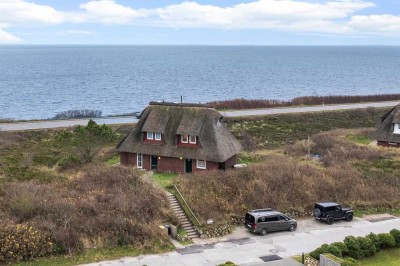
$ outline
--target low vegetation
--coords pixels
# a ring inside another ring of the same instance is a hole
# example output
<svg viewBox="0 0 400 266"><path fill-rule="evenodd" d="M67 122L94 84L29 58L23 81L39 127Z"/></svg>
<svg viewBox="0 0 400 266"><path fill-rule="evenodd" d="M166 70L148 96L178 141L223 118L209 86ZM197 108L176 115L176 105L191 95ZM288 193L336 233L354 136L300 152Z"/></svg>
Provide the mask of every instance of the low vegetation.
<svg viewBox="0 0 400 266"><path fill-rule="evenodd" d="M98 110L82 109L78 109L80 110L70 110L61 112L57 114L52 118L60 120L62 119L81 118L98 118L102 116L102 111Z"/></svg>
<svg viewBox="0 0 400 266"><path fill-rule="evenodd" d="M332 200L361 209L377 208L398 209L400 205L400 184L398 180L400 169L396 163L385 163L383 168L376 168L371 166L375 162L380 167L382 161L396 162L399 151L365 145L349 140L346 136L350 134L358 136L371 134L372 130L359 129L361 130L336 130L322 133L312 136L309 143L302 141L265 154L261 161L251 163L247 168L224 172L206 172L193 174L190 178L184 177L179 177L177 183L197 216L201 217L202 221L211 218L218 222L226 221L231 216L241 216L250 209L270 207L286 212L299 215L307 215L315 201ZM308 156L308 149L312 154L319 154L319 158L313 159Z"/></svg>
<svg viewBox="0 0 400 266"><path fill-rule="evenodd" d="M393 101L400 100L400 94L383 94L381 95L346 95L314 96L308 96L298 97L291 100L286 101L282 100L260 99L236 99L220 101L209 102L209 104L217 109L243 109L266 108L271 108L291 106L311 105L334 104L358 103L365 102Z"/></svg>
<svg viewBox="0 0 400 266"><path fill-rule="evenodd" d="M289 144L293 144L297 141L307 139L307 137L321 132L339 128L366 128L375 127L380 118L389 109L379 109L370 108L366 109L329 112L324 112L301 114L290 114L271 116L232 118L226 118L225 121L231 131L242 143L246 150L250 151L256 149L275 148Z"/></svg>
<svg viewBox="0 0 400 266"><path fill-rule="evenodd" d="M385 233L377 234L371 233L365 237L361 237L347 236L343 242L336 242L329 245L325 244L308 254L315 259L320 260L320 254L331 254L338 258L344 258L342 265L358 265L358 261L367 258L376 256L376 254L382 250L386 250L391 249L396 247L400 247L400 231L396 229L392 229L389 233ZM364 263L361 265L365 265Z"/></svg>

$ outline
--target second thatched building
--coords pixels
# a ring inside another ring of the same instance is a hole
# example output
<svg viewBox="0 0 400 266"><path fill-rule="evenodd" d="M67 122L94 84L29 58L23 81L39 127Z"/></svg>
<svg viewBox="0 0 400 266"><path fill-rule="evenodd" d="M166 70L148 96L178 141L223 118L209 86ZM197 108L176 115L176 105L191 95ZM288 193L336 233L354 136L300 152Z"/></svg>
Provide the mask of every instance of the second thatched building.
<svg viewBox="0 0 400 266"><path fill-rule="evenodd" d="M236 164L236 157L242 147L222 122L222 116L219 112L207 105L195 104L182 104L150 102L149 106L141 113L140 118L136 126L118 146L117 149L120 154L120 158L121 164L129 166L162 172L167 172L188 173L207 170L223 170L231 168Z"/></svg>

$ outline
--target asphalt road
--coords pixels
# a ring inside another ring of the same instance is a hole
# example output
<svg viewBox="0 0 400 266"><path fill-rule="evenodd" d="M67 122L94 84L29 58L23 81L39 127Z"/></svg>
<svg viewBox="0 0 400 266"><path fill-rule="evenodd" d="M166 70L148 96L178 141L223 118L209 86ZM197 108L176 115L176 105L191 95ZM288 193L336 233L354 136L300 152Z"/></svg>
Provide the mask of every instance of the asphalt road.
<svg viewBox="0 0 400 266"><path fill-rule="evenodd" d="M330 225L309 218L298 221L298 229L294 232L285 232L271 233L264 237L252 234L242 227L237 228L234 233L223 239L212 239L200 240L194 245L185 247L169 253L154 255L147 255L135 257L128 257L117 260L86 264L89 266L121 266L130 265L134 266L149 265L175 265L179 266L210 265L216 265L229 261L242 265L258 265L264 261L260 257L275 255L284 258L312 251L316 248L325 243L330 243L343 240L347 236L365 236L371 232L378 233L386 233L395 228L400 228L400 218L386 216L372 219L355 219L351 222L340 221Z"/></svg>
<svg viewBox="0 0 400 266"><path fill-rule="evenodd" d="M235 117L248 116L267 115L293 113L315 112L326 111L330 111L352 109L356 109L372 107L378 108L383 107L391 107L400 103L392 101L390 102L376 102L352 104L328 105L317 106L299 107L275 108L228 111L221 112L222 115L226 117ZM0 123L0 131L13 131L36 130L41 129L62 128L80 125L85 125L90 119L74 119L72 120L61 120L39 121L20 122L10 123ZM137 121L136 117L130 116L123 117L116 117L100 118L94 119L96 123L109 125L116 124L125 124L136 123Z"/></svg>

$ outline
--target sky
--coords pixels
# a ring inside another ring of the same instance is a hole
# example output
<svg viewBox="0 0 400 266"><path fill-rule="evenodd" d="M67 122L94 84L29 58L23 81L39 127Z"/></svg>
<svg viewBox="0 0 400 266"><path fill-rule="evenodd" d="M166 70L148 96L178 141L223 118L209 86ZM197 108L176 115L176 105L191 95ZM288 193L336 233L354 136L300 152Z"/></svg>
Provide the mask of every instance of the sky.
<svg viewBox="0 0 400 266"><path fill-rule="evenodd" d="M240 0L220 0L216 1L204 0L188 1L168 0L0 0L0 44L76 44L121 45L400 45L400 0Z"/></svg>

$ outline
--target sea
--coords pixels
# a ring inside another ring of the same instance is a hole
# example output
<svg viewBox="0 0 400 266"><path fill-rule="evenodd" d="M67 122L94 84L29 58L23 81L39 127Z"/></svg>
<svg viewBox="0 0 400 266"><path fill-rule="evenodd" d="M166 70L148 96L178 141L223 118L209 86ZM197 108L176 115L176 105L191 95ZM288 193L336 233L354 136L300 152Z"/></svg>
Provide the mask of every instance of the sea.
<svg viewBox="0 0 400 266"><path fill-rule="evenodd" d="M182 96L183 102L200 103L238 98L287 100L300 96L343 95L359 95L400 93L400 47L370 46L59 46L37 46L20 45L16 46L0 46L0 119L45 119L54 117L58 113L69 110L82 109L102 110L103 116L129 113L140 111L151 101L163 101L180 102Z"/></svg>

